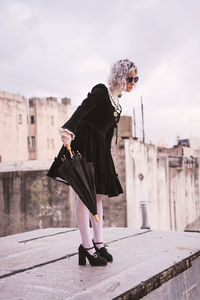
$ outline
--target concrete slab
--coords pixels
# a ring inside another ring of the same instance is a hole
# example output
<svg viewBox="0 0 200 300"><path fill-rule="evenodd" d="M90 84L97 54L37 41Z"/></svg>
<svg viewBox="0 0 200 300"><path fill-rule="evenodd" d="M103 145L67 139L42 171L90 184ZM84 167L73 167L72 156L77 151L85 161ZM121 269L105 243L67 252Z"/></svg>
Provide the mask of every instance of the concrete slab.
<svg viewBox="0 0 200 300"><path fill-rule="evenodd" d="M77 249L80 242L79 231L75 228L48 228L14 235L0 238L0 299L4 300L7 299L49 299L92 299L96 300L101 299L112 299L116 297L119 299L129 299L120 295L134 289L136 294L138 286L144 285L149 280L153 281L159 275L163 283L183 270L189 268L193 260L200 255L200 238L199 233L158 231L124 228L104 228L104 241L108 244L108 248L115 260L104 267L79 266L78 261Z"/></svg>

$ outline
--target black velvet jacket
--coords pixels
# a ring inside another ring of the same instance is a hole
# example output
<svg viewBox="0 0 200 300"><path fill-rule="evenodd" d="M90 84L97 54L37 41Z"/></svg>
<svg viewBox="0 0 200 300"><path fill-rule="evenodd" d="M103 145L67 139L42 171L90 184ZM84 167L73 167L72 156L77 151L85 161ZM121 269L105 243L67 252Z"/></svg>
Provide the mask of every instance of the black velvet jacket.
<svg viewBox="0 0 200 300"><path fill-rule="evenodd" d="M107 195L110 197L116 196L123 192L114 164L111 153L111 142L117 122L119 121L120 115L115 119L114 113L115 109L110 100L107 87L103 84L97 84L92 90L87 96L87 97L76 110L71 117L62 127L67 129L75 134L74 140L72 140L71 145L72 150L78 150L87 161L93 162L95 179L96 193ZM63 146L60 151L59 156L67 149Z"/></svg>
<svg viewBox="0 0 200 300"><path fill-rule="evenodd" d="M76 110L71 117L62 127L68 129L76 135L77 130L81 129L83 123L87 123L94 127L97 131L102 133L106 135L107 141L109 144L109 149L111 146L111 141L113 136L114 130L118 121L119 121L120 115L116 118L113 113L114 113L114 108L110 100L107 87L101 83L92 88L91 93L88 93L87 97ZM72 142L72 146L76 143ZM84 135L84 132L81 133ZM76 136L75 139L76 142Z"/></svg>

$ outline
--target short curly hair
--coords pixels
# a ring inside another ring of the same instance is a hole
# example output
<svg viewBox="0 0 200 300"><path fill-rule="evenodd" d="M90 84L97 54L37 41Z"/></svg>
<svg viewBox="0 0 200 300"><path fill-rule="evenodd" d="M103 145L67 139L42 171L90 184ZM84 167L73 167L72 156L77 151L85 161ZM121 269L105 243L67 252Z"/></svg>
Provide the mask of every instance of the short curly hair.
<svg viewBox="0 0 200 300"><path fill-rule="evenodd" d="M111 67L110 74L108 78L108 84L111 89L117 89L121 91L125 90L126 88L126 79L129 73L135 71L137 74L137 68L133 62L128 59L122 59L124 60L119 60L114 63Z"/></svg>

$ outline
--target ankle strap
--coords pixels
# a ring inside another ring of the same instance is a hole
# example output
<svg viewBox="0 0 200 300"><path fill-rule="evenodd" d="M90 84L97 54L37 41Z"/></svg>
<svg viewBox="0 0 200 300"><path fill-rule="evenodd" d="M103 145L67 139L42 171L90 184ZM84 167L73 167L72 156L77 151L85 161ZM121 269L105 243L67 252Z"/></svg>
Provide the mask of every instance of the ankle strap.
<svg viewBox="0 0 200 300"><path fill-rule="evenodd" d="M97 244L103 244L103 242L94 242L95 246Z"/></svg>
<svg viewBox="0 0 200 300"><path fill-rule="evenodd" d="M94 246L90 248L83 248L86 250L90 250L94 248Z"/></svg>

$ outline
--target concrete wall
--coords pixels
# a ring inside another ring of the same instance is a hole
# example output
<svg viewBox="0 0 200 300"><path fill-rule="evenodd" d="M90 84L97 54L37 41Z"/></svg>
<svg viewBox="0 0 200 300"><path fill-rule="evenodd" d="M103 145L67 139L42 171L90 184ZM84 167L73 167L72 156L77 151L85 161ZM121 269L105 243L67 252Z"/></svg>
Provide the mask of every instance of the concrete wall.
<svg viewBox="0 0 200 300"><path fill-rule="evenodd" d="M127 139L119 138L116 146L114 137L112 147L112 152L117 172L124 191L125 192L117 197L109 198L105 196L103 201L104 209L104 226L126 226L134 228L140 228L142 224L142 218L141 207L146 205L148 221L146 225L149 225L152 229L167 230L183 230L188 225L200 216L199 177L199 167L195 165L182 163L179 167L170 167L171 163L170 151L158 151L157 147L153 145L148 145L131 138ZM71 194L69 188L61 183L57 183L46 177L46 169L41 160L31 162L38 165L38 169L32 165L26 170L21 168L15 169L10 168L6 169L1 168L3 164L0 164L0 184L1 234L20 232L37 228L56 226L75 226L74 214L75 196ZM184 162L185 158L178 157L178 161ZM30 164L31 160L22 164ZM178 153L184 153L180 148Z"/></svg>
<svg viewBox="0 0 200 300"><path fill-rule="evenodd" d="M52 180L46 176L46 171L37 170L39 171L22 171L6 172L0 173L0 221L0 236L4 235L27 231L39 228L54 227L61 227L65 226L70 227L75 227L75 222L73 214L74 208L74 195L69 187L65 185Z"/></svg>
<svg viewBox="0 0 200 300"><path fill-rule="evenodd" d="M127 225L130 227L137 228L141 226L142 222L141 204L146 203L148 220L148 224L152 229L171 230L184 230L185 227L200 216L200 200L199 193L200 189L199 174L199 166L184 164L179 167L170 167L169 164L170 153L168 152L166 156L159 153L157 147L153 145L146 145L141 142L131 139L126 139L125 144L126 176L126 189L127 211Z"/></svg>
<svg viewBox="0 0 200 300"><path fill-rule="evenodd" d="M76 227L74 213L76 198L76 194L69 187L62 183L56 182L52 179L46 176L47 171L53 160L44 161L40 160L35 160L31 161L14 163L0 163L0 236L32 230L39 228L56 227ZM117 226L121 227L126 226L126 192L119 196L110 198L105 196L103 200L104 212L104 226ZM120 181L124 190L126 190L125 183L124 147L124 141L120 139L117 147L113 143L113 155Z"/></svg>
<svg viewBox="0 0 200 300"><path fill-rule="evenodd" d="M103 201L104 211L104 226L118 227L122 227L127 226L126 207L126 188L125 167L125 157L124 144L124 140L120 138L118 139L118 143L116 146L115 142L115 138L113 138L112 145L112 154L116 170L118 177L123 189L124 193L119 195L120 196L110 198L106 197L105 197Z"/></svg>

